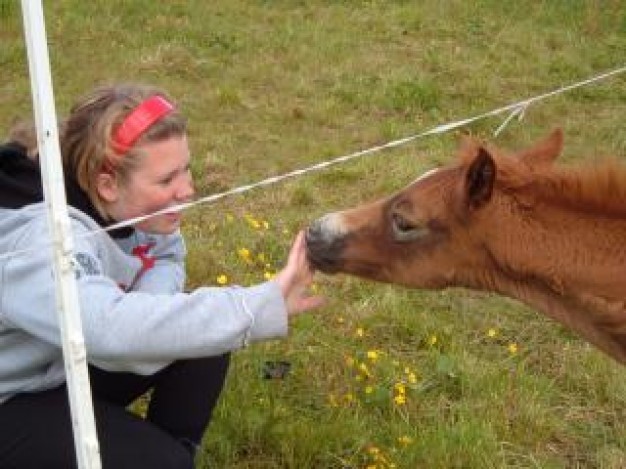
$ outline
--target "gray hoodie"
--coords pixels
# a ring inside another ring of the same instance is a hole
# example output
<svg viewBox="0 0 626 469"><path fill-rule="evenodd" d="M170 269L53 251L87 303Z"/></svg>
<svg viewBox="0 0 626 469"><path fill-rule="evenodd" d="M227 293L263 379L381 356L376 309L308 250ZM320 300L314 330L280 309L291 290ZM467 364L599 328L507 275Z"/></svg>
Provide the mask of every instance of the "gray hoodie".
<svg viewBox="0 0 626 469"><path fill-rule="evenodd" d="M74 239L74 263L85 343L89 362L106 370L151 374L175 360L221 354L240 347L251 341L285 336L287 332L287 311L279 286L273 281L246 288L229 287L223 288L205 287L183 294L185 249L181 235L152 235L136 231L129 238L114 239L104 232L92 233L100 228L88 215L69 207ZM37 203L18 209L0 209L0 256L13 252L17 254L0 258L0 404L16 393L39 391L57 386L65 381L52 266L52 249L44 204ZM141 259L131 254L137 246L147 247L155 262L153 268L143 271Z"/></svg>

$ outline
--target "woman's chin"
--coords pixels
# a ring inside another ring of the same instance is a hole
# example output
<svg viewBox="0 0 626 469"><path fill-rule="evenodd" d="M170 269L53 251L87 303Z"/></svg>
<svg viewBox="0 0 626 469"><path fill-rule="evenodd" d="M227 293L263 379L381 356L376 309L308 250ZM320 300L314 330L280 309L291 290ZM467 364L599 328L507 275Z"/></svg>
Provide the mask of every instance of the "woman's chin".
<svg viewBox="0 0 626 469"><path fill-rule="evenodd" d="M147 233L168 235L176 232L180 227L182 218L180 213L173 213L171 214L165 214L144 221L136 226L136 228Z"/></svg>

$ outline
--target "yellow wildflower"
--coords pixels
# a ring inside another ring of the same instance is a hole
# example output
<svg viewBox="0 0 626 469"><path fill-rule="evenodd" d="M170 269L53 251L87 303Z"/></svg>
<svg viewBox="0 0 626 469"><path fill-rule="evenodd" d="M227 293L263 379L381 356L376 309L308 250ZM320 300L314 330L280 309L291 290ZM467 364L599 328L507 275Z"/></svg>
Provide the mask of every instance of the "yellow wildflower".
<svg viewBox="0 0 626 469"><path fill-rule="evenodd" d="M377 360L379 356L378 352L375 350L371 350L367 352L367 357L373 362Z"/></svg>
<svg viewBox="0 0 626 469"><path fill-rule="evenodd" d="M245 215L245 218L249 225L253 228L258 229L261 227L261 223L250 215Z"/></svg>
<svg viewBox="0 0 626 469"><path fill-rule="evenodd" d="M364 332L363 328L360 328L360 327L356 329L356 336L360 338L364 337Z"/></svg>
<svg viewBox="0 0 626 469"><path fill-rule="evenodd" d="M406 404L406 396L403 394L399 394L394 397L394 401L398 406Z"/></svg>
<svg viewBox="0 0 626 469"><path fill-rule="evenodd" d="M217 283L220 285L226 285L228 282L228 277L224 274L220 274L216 279Z"/></svg>
<svg viewBox="0 0 626 469"><path fill-rule="evenodd" d="M516 354L518 351L518 347L516 343L512 343L508 345L508 349L511 354Z"/></svg>
<svg viewBox="0 0 626 469"><path fill-rule="evenodd" d="M239 256L245 261L249 263L251 254L249 250L246 248L241 248L237 251Z"/></svg>
<svg viewBox="0 0 626 469"><path fill-rule="evenodd" d="M359 369L365 376L370 377L372 376L366 364L364 363L360 363L359 368Z"/></svg>
<svg viewBox="0 0 626 469"><path fill-rule="evenodd" d="M398 437L398 441L401 445L406 446L412 443L413 441L414 440L410 437L406 435L405 435Z"/></svg>
<svg viewBox="0 0 626 469"><path fill-rule="evenodd" d="M415 384L417 381L417 377L415 373L412 372L408 374L408 381L413 384Z"/></svg>
<svg viewBox="0 0 626 469"><path fill-rule="evenodd" d="M369 385L365 387L365 393L367 394L371 394L373 391L373 387Z"/></svg>
<svg viewBox="0 0 626 469"><path fill-rule="evenodd" d="M487 333L488 337L492 338L496 337L497 334L497 330L493 328L490 328Z"/></svg>
<svg viewBox="0 0 626 469"><path fill-rule="evenodd" d="M429 338L428 342L431 346L435 345L437 342L437 336L433 335Z"/></svg>
<svg viewBox="0 0 626 469"><path fill-rule="evenodd" d="M275 277L276 274L268 271L265 271L264 273L264 277L266 280L270 280Z"/></svg>

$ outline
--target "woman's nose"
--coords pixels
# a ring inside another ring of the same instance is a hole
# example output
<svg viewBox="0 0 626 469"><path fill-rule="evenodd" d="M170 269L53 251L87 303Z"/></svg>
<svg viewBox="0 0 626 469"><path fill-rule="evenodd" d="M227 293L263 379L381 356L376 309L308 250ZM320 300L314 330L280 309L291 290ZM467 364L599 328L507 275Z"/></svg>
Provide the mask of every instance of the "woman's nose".
<svg viewBox="0 0 626 469"><path fill-rule="evenodd" d="M188 176L183 180L179 186L177 191L176 196L178 200L186 201L191 200L195 193L195 191L192 177Z"/></svg>

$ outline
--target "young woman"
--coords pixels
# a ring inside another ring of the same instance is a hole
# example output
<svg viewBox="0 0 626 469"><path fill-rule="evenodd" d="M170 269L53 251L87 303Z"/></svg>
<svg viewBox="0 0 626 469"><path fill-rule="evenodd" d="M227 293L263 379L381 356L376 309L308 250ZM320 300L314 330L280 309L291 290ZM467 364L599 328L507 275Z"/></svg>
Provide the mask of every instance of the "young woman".
<svg viewBox="0 0 626 469"><path fill-rule="evenodd" d="M185 248L179 230L182 213L174 212L151 217L131 227L84 236L94 230L189 201L194 195L185 120L165 93L155 88L129 84L97 89L73 107L60 133L61 146L75 247L74 260L102 463L104 468L189 468L221 390L228 367L228 352L253 341L286 336L288 316L319 306L322 299L305 294L313 275L305 256L302 235L298 235L283 270L272 281L248 288L201 288L189 293L183 293ZM0 253L30 250L0 259L0 468L75 467L75 456L56 309L50 240L37 162L21 138L0 147ZM137 418L125 407L148 390L152 390L146 419Z"/></svg>

